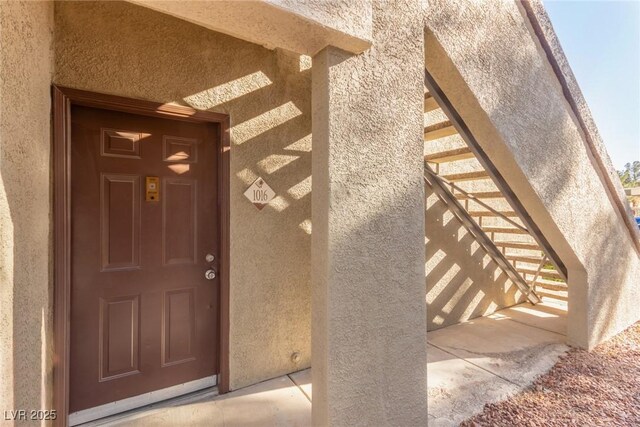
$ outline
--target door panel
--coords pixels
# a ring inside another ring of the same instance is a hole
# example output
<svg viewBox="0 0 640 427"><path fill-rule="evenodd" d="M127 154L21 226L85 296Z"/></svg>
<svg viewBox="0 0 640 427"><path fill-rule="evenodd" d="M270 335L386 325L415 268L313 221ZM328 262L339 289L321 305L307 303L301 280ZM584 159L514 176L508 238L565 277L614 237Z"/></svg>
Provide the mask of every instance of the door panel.
<svg viewBox="0 0 640 427"><path fill-rule="evenodd" d="M140 245L140 180L138 175L110 174L102 174L100 203L102 208L101 217L101 238L102 270L131 269L139 269Z"/></svg>
<svg viewBox="0 0 640 427"><path fill-rule="evenodd" d="M99 381L104 381L139 372L139 304L140 300L139 295L120 297L109 300L100 299L101 304L99 331L101 348L99 354L100 360L99 364L100 372Z"/></svg>
<svg viewBox="0 0 640 427"><path fill-rule="evenodd" d="M192 264L196 263L195 254L196 250L197 192L197 183L193 180L178 178L164 178L162 185L164 189L162 193L163 217L163 239L162 244L164 265L178 264ZM171 206L180 206L180 209L172 209Z"/></svg>
<svg viewBox="0 0 640 427"><path fill-rule="evenodd" d="M195 288L189 288L187 289L177 290L166 292L164 298L162 347L163 366L190 361L195 357L194 353L195 333L195 313L194 308Z"/></svg>
<svg viewBox="0 0 640 427"><path fill-rule="evenodd" d="M73 106L71 113L71 197L72 250L70 393L70 412L77 411L213 375L218 374L218 279L206 280L204 274L208 268L218 268L217 155L217 124L194 123L149 117L84 107ZM147 177L157 177L160 188L155 199L147 201ZM206 253L215 255L214 263L205 262Z"/></svg>

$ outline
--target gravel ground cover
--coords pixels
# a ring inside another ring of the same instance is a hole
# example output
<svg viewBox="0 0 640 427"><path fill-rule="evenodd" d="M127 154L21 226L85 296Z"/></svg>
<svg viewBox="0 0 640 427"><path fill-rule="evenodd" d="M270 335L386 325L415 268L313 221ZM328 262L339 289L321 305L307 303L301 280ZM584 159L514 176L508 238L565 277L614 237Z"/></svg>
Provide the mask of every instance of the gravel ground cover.
<svg viewBox="0 0 640 427"><path fill-rule="evenodd" d="M485 405L483 412L463 422L461 427L495 426L640 426L640 321L622 333L597 347L591 353L577 349L572 349L547 373L537 378L532 386L518 394L502 402Z"/></svg>

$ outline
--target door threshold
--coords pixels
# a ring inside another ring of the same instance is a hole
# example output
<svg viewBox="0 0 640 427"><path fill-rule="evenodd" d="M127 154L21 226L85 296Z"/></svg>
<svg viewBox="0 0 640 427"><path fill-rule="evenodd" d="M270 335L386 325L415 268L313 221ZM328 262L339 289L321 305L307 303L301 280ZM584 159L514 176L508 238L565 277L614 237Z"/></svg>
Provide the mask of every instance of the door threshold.
<svg viewBox="0 0 640 427"><path fill-rule="evenodd" d="M69 414L69 427L82 425L86 427L104 425L125 417L135 417L152 409L174 406L195 397L199 398L209 394L213 395L217 394L217 375L211 376L131 397Z"/></svg>

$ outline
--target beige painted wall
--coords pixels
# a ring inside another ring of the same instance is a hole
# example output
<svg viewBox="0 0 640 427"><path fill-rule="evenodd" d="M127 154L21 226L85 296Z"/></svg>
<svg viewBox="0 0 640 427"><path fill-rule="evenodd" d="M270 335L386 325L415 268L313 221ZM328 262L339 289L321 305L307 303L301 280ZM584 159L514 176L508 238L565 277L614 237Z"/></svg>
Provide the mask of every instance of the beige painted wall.
<svg viewBox="0 0 640 427"><path fill-rule="evenodd" d="M313 58L313 138L314 142L313 241L312 245L313 297L312 333L313 395L312 419L315 426L425 426L428 420L427 408L424 282L424 148L423 133L424 95L423 28L420 2L376 0L371 2L373 48L356 57L336 48L326 48Z"/></svg>
<svg viewBox="0 0 640 427"><path fill-rule="evenodd" d="M427 331L433 330L492 313L499 309L520 303L526 300L515 284L468 232L461 223L449 210L444 202L426 184L425 188L426 198L425 233L427 240L426 249Z"/></svg>
<svg viewBox="0 0 640 427"><path fill-rule="evenodd" d="M369 48L371 44L371 9L368 0L337 1L333 0L316 1L310 0L218 0L214 1L166 0L127 0L197 24L206 28L270 48L277 47L301 54L314 55L326 46L334 46L353 53L360 53Z"/></svg>
<svg viewBox="0 0 640 427"><path fill-rule="evenodd" d="M50 214L50 93L49 88L53 64L51 51L53 23L53 2L3 2L0 8L0 376L0 410L51 408L50 384L52 366L50 268L51 239Z"/></svg>
<svg viewBox="0 0 640 427"><path fill-rule="evenodd" d="M516 1L474 3L463 0L431 0L427 12L426 63L433 76L456 108L484 150L489 156L568 268L569 302L568 337L570 343L590 348L625 328L640 318L637 302L640 297L640 260L619 211L614 206L602 178L604 174L616 172L599 170L563 94L562 89L541 48L521 7Z"/></svg>
<svg viewBox="0 0 640 427"><path fill-rule="evenodd" d="M311 166L310 63L296 56L266 49L133 4L118 2L83 3L57 2L55 9L55 83L76 88L162 102L171 102L231 114L231 330L230 337L231 387L235 388L310 366L310 214ZM243 192L260 175L279 195L270 205L260 212L243 196ZM290 359L293 352L300 352L301 359L297 364Z"/></svg>

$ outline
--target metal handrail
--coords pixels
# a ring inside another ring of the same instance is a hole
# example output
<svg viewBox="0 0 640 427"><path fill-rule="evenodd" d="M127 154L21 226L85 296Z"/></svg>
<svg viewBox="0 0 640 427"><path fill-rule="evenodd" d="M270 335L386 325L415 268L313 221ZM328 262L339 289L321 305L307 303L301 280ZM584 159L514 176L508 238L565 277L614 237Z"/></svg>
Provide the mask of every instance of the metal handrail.
<svg viewBox="0 0 640 427"><path fill-rule="evenodd" d="M453 189L457 190L468 198L468 199L477 203L486 209L495 214L502 219L508 222L518 228L529 233L529 230L525 227L512 220L500 212L496 210L487 204L476 198L473 194L466 191L452 182L449 181L435 173L427 164L424 171L431 175L436 179L451 187Z"/></svg>
<svg viewBox="0 0 640 427"><path fill-rule="evenodd" d="M525 295L531 303L536 304L541 301L540 297L536 294L534 287L530 286L511 263L507 260L505 256L477 223L473 220L469 214L455 197L452 192L448 190L443 180L430 170L430 166L426 165L425 170L429 172L428 176L425 174L424 179L425 183L431 187L438 196L450 209L453 214L460 220L462 224L498 265L505 271L507 275ZM431 182L428 177L436 178Z"/></svg>
<svg viewBox="0 0 640 427"><path fill-rule="evenodd" d="M536 287L536 283L540 275L542 270L548 259L547 255L545 254L542 258L542 259L537 269L533 279L532 281L532 285L535 290Z"/></svg>

